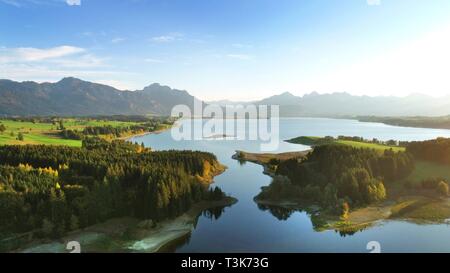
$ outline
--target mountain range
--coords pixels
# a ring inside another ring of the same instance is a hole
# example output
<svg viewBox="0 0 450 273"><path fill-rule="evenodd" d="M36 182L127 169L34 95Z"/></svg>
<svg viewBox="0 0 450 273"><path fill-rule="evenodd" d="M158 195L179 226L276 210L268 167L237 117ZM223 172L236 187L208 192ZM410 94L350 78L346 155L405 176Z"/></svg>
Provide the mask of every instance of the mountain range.
<svg viewBox="0 0 450 273"><path fill-rule="evenodd" d="M289 92L286 92L263 99L250 102L234 102L227 100L213 102L223 106L240 104L243 105L253 104L260 105L280 105L280 116L285 117L337 117L360 116L442 116L450 114L450 96L437 98L420 94L413 94L405 97L387 96L356 96L343 92L327 94L321 94L314 92L301 96L296 96Z"/></svg>
<svg viewBox="0 0 450 273"><path fill-rule="evenodd" d="M280 104L280 115L293 117L298 116L310 116L315 117L320 116L324 117L349 116L365 116L369 115L378 116L441 116L450 114L450 96L442 97L438 98L420 94L413 94L405 97L389 96L355 96L344 92L327 94L320 94L313 92L300 97L287 92L280 95L270 97L256 102L258 104Z"/></svg>
<svg viewBox="0 0 450 273"><path fill-rule="evenodd" d="M192 96L186 91L173 89L169 87L158 84L153 84L146 87L142 90L130 91L122 91L110 86L81 80L76 78L68 77L54 83L18 82L7 80L0 80L0 115L63 115L67 116L98 115L168 115L174 105L180 104L184 104L192 107L196 98Z"/></svg>
<svg viewBox="0 0 450 273"><path fill-rule="evenodd" d="M110 86L81 80L76 78L68 77L54 83L19 82L8 80L0 80L0 115L7 116L17 115L21 116L32 115L76 116L97 115L169 115L173 106L183 104L192 108L195 101L202 102L197 98L191 95L187 91L174 89L155 83L140 90L130 91L122 91ZM345 93L319 94L315 92L301 96L296 96L288 92L256 101L248 102L235 102L227 100L214 102L220 105L246 104L267 105L280 105L280 116L291 117L301 116L320 117L365 116L369 115L380 116L437 116L450 114L450 96L437 98L425 95L414 94L406 97L384 96L355 96Z"/></svg>

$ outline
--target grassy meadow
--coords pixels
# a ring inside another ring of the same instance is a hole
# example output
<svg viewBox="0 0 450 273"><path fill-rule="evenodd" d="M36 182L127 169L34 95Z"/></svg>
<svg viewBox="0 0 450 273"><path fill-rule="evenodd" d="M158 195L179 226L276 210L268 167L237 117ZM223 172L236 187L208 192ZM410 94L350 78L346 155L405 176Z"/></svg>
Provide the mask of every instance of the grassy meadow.
<svg viewBox="0 0 450 273"><path fill-rule="evenodd" d="M391 149L396 152L405 151L405 149L404 147L394 146L390 146L381 144L371 143L361 142L355 141L341 140L337 140L336 143L346 145L348 145L359 148L369 148L377 150L384 150Z"/></svg>
<svg viewBox="0 0 450 273"><path fill-rule="evenodd" d="M65 139L59 136L58 124L38 122L24 121L5 119L0 119L0 124L3 124L6 128L5 132L0 132L0 145L29 144L65 145L75 147L81 147L81 140L77 140ZM136 122L103 120L67 118L63 120L64 128L72 130L81 130L88 126L96 127L97 126L101 126L124 127L139 124ZM17 140L19 133L23 133L24 141Z"/></svg>
<svg viewBox="0 0 450 273"><path fill-rule="evenodd" d="M301 144L311 146L323 145L328 144L336 144L352 146L358 148L368 148L383 151L391 148L394 152L405 151L405 147L387 145L375 143L359 141L348 140L338 139L333 139L311 136L304 136L296 138L286 141L295 144Z"/></svg>
<svg viewBox="0 0 450 273"><path fill-rule="evenodd" d="M410 181L413 185L417 185L424 180L431 178L440 178L446 181L450 181L450 166L437 163L425 161L417 160L415 164L415 170L410 174L406 180Z"/></svg>

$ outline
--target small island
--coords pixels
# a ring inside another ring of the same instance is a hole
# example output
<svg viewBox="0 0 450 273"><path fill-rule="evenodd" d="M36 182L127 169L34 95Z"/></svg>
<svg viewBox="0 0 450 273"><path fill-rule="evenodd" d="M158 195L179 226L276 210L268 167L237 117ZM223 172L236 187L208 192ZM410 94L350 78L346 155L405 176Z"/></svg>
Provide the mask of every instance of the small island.
<svg viewBox="0 0 450 273"><path fill-rule="evenodd" d="M398 219L419 222L443 222L450 217L449 185L450 177L449 159L450 139L439 139L427 141L406 143L390 142L386 143L354 137L327 138L307 137L301 137L288 141L313 146L312 150L306 152L265 155L254 154L238 151L233 158L254 162L264 166L264 170L273 177L272 183L261 191L254 199L262 209L270 210L273 214L281 219L288 218L292 210L305 211L309 214L316 230L334 229L344 234L350 234L386 219ZM282 207L287 211L281 211Z"/></svg>

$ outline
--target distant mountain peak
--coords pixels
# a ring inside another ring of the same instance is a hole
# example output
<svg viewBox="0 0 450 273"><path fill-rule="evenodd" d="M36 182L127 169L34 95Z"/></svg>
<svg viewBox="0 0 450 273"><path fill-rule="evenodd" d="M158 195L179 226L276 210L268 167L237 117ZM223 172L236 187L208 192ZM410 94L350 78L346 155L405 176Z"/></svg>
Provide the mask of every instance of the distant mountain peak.
<svg viewBox="0 0 450 273"><path fill-rule="evenodd" d="M146 87L142 90L144 93L151 94L164 94L168 95L170 94L174 96L180 95L184 96L188 96L191 97L191 95L185 90L172 89L171 87L157 83L154 83Z"/></svg>
<svg viewBox="0 0 450 273"><path fill-rule="evenodd" d="M321 95L317 92L315 91L314 91L310 93L308 93L303 95L304 98L311 97L316 97Z"/></svg>
<svg viewBox="0 0 450 273"><path fill-rule="evenodd" d="M149 88L162 87L167 87L169 86L164 86L159 83L153 83L149 85L143 88L145 89Z"/></svg>
<svg viewBox="0 0 450 273"><path fill-rule="evenodd" d="M58 83L73 82L84 82L83 80L73 77L66 77L62 78L59 82L58 80Z"/></svg>
<svg viewBox="0 0 450 273"><path fill-rule="evenodd" d="M290 97L294 96L291 92L287 91L285 92L284 92L278 95L279 96L292 96Z"/></svg>
<svg viewBox="0 0 450 273"><path fill-rule="evenodd" d="M275 105L292 105L297 104L300 102L301 98L296 96L289 92L285 92L278 95L275 95L260 101L260 104Z"/></svg>
<svg viewBox="0 0 450 273"><path fill-rule="evenodd" d="M143 91L149 91L149 92L157 90L158 91L171 91L172 89L168 86L162 85L159 83L153 83L149 85L145 87L144 87Z"/></svg>

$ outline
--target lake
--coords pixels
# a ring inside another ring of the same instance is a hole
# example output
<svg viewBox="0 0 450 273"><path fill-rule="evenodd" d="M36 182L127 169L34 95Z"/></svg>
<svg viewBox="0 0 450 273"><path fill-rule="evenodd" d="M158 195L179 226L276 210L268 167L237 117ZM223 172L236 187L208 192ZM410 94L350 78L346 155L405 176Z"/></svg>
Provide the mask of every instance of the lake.
<svg viewBox="0 0 450 273"><path fill-rule="evenodd" d="M353 235L343 236L334 231L315 232L308 214L301 212L280 211L284 217L275 217L270 211L260 209L253 199L260 191L261 187L270 184L272 178L262 173L263 167L249 162L242 165L231 158L237 149L252 152L260 152L260 143L256 141L244 141L224 139L220 140L216 139L185 141L174 141L169 130L162 133L136 137L130 140L142 143L155 150L177 149L182 150L199 150L214 153L220 162L228 167L227 171L215 178L215 185L219 186L228 194L238 199L239 203L225 209L218 219L207 215L200 216L195 229L189 237L177 243L172 250L178 252L370 252L365 248L369 241L378 241L381 245L381 252L450 252L450 226L443 224L418 224L402 221L383 221L374 226ZM280 118L280 143L278 152L307 150L308 146L290 144L283 141L299 136L359 136L368 139L376 138L382 140L424 140L439 137L450 137L450 130L397 127L376 123L364 123L353 120L308 118ZM191 127L193 122L202 122L199 120L182 120L179 125L185 128ZM243 125L236 130L246 130Z"/></svg>

